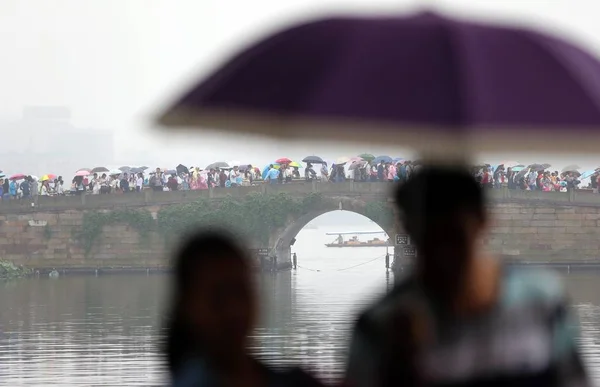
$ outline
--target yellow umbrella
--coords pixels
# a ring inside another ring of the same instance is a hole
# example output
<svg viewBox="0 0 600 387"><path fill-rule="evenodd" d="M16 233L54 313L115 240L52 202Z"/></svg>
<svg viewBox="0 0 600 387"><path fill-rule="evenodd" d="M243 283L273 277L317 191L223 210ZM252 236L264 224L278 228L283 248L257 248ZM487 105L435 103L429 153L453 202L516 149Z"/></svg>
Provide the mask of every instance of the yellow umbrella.
<svg viewBox="0 0 600 387"><path fill-rule="evenodd" d="M56 175L52 174L47 174L43 176L42 175L41 181L43 181L52 180L56 178Z"/></svg>
<svg viewBox="0 0 600 387"><path fill-rule="evenodd" d="M290 167L302 168L302 165L299 163L295 161L294 161L289 164Z"/></svg>

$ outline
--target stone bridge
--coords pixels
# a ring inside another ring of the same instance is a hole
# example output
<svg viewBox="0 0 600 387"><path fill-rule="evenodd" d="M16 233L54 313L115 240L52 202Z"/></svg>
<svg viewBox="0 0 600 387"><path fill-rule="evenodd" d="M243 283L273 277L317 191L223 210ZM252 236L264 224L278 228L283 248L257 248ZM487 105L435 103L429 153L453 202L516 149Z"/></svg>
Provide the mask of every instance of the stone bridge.
<svg viewBox="0 0 600 387"><path fill-rule="evenodd" d="M283 185L264 185L200 191L156 192L149 191L133 194L90 195L69 197L37 197L35 201L6 201L0 203L0 258L39 269L56 268L70 269L125 268L160 268L168 265L168 254L163 241L155 231L148 240L142 240L136 231L125 225L116 225L102 230L103 235L98 247L87 255L73 235L82 228L84 213L96 211L109 212L116 209L133 208L148 210L154 217L163 206L181 203L190 203L200 198L218 201L228 196L241 199L252 192L270 194L284 192L299 199L317 191L323 198L322 206L289 219L285 225L270 235L268 247L277 257L281 267L289 266L290 245L300 230L309 222L321 214L339 209L355 212L369 217L391 236L401 231L396 223L376 219L369 210L370 203L377 203L394 211L390 197L391 183L320 183L314 182ZM487 243L492 250L509 258L529 263L570 262L574 264L600 264L600 195L581 191L569 193L503 190L489 191L492 224Z"/></svg>

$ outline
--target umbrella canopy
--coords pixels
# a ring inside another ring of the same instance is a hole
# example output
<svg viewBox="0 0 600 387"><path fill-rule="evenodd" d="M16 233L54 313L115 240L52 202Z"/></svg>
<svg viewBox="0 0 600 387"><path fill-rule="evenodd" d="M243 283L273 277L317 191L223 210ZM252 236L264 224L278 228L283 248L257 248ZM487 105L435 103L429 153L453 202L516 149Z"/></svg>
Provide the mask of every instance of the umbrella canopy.
<svg viewBox="0 0 600 387"><path fill-rule="evenodd" d="M241 164L241 162L237 160L231 160L233 161L229 161L228 164L231 167L238 166L238 168Z"/></svg>
<svg viewBox="0 0 600 387"><path fill-rule="evenodd" d="M9 177L9 180L20 180L25 178L26 176L26 175L21 173L17 173Z"/></svg>
<svg viewBox="0 0 600 387"><path fill-rule="evenodd" d="M283 157L276 160L275 161L276 163L281 164L288 164L292 162L292 160L286 157Z"/></svg>
<svg viewBox="0 0 600 387"><path fill-rule="evenodd" d="M377 164L381 162L388 163L390 163L394 160L389 156L379 156L372 160L373 163Z"/></svg>
<svg viewBox="0 0 600 387"><path fill-rule="evenodd" d="M129 172L131 169L131 167L127 166L121 166L123 167L119 167L118 169L123 172Z"/></svg>
<svg viewBox="0 0 600 387"><path fill-rule="evenodd" d="M375 157L374 155L368 153L364 153L357 156L359 157L366 161L371 161L376 158Z"/></svg>
<svg viewBox="0 0 600 387"><path fill-rule="evenodd" d="M564 167L561 171L561 173L576 171L581 168L581 167L575 164L571 164L573 165L568 165Z"/></svg>
<svg viewBox="0 0 600 387"><path fill-rule="evenodd" d="M54 174L47 174L43 176L42 175L41 181L52 180L56 179L57 176Z"/></svg>
<svg viewBox="0 0 600 387"><path fill-rule="evenodd" d="M519 162L511 160L503 160L497 165L503 165L506 169L515 167L522 164L519 163Z"/></svg>
<svg viewBox="0 0 600 387"><path fill-rule="evenodd" d="M274 165L272 166L276 169L279 169L281 165L275 163L268 165L266 165L263 169L261 175L264 181L267 175L269 170L270 170L270 165Z"/></svg>
<svg viewBox="0 0 600 387"><path fill-rule="evenodd" d="M208 165L205 169L208 170L218 168L229 168L229 164L225 162L215 162L213 163Z"/></svg>
<svg viewBox="0 0 600 387"><path fill-rule="evenodd" d="M110 176L121 175L119 174L124 173L119 169L116 169L109 171L108 175L109 174Z"/></svg>
<svg viewBox="0 0 600 387"><path fill-rule="evenodd" d="M518 172L516 176L516 179L518 179L522 178L529 173L530 169L531 168L524 168Z"/></svg>
<svg viewBox="0 0 600 387"><path fill-rule="evenodd" d="M580 179L582 180L588 178L597 173L599 173L595 170L590 170L586 171L585 170L582 174L581 172Z"/></svg>
<svg viewBox="0 0 600 387"><path fill-rule="evenodd" d="M97 173L108 172L109 170L108 168L104 167L96 167L91 170L92 173Z"/></svg>
<svg viewBox="0 0 600 387"><path fill-rule="evenodd" d="M350 161L350 158L348 157L339 157L335 162L336 165L342 165Z"/></svg>
<svg viewBox="0 0 600 387"><path fill-rule="evenodd" d="M303 168L303 167L300 163L293 161L292 162L288 164L288 166L298 168Z"/></svg>
<svg viewBox="0 0 600 387"><path fill-rule="evenodd" d="M78 170L75 174L75 176L86 176L90 175L91 172L89 170L85 169L80 169L82 170ZM120 171L119 172L120 174Z"/></svg>
<svg viewBox="0 0 600 387"><path fill-rule="evenodd" d="M325 164L325 162L321 157L315 156L307 156L301 161L305 163L318 164Z"/></svg>
<svg viewBox="0 0 600 387"><path fill-rule="evenodd" d="M81 171L85 171L90 172L93 170L89 168L81 168L77 170L77 172Z"/></svg>
<svg viewBox="0 0 600 387"><path fill-rule="evenodd" d="M523 165L519 165L511 168L513 172L518 172L524 169L525 167Z"/></svg>
<svg viewBox="0 0 600 387"><path fill-rule="evenodd" d="M544 144L544 150L565 151L575 148L597 153L596 143L589 140L600 137L600 66L600 62L590 54L563 40L531 30L455 19L426 12L405 17L340 17L311 22L284 30L244 50L205 80L192 88L159 118L163 125L263 134L280 138L325 139L355 141L356 135L368 133L370 140L386 144L394 143L439 152L446 148L458 153L467 150L538 149L540 135L544 133L560 137L560 141Z"/></svg>
<svg viewBox="0 0 600 387"><path fill-rule="evenodd" d="M367 162L363 160L362 161L358 161L352 162L353 163L349 166L349 170L353 170L357 168L363 167Z"/></svg>
<svg viewBox="0 0 600 387"><path fill-rule="evenodd" d="M145 170L140 167L133 167L135 168L131 168L130 172L133 173L140 173L145 172L143 171Z"/></svg>
<svg viewBox="0 0 600 387"><path fill-rule="evenodd" d="M181 173L189 174L189 169L185 166L183 164L179 164L176 168L176 170L178 174Z"/></svg>

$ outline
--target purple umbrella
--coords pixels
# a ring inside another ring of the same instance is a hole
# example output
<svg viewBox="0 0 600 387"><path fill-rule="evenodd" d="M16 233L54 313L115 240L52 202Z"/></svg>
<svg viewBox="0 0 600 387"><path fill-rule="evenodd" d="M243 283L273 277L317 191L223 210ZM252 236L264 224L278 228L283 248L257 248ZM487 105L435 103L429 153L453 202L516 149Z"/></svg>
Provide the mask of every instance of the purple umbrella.
<svg viewBox="0 0 600 387"><path fill-rule="evenodd" d="M185 127L198 126L226 131L241 131L283 138L324 138L352 141L368 132L370 140L438 149L452 145L456 151L472 147L478 150L502 149L509 145L511 150L544 147L557 151L571 149L597 151L596 143L588 141L598 133L595 128L600 125L600 63L588 53L562 40L533 31L451 19L430 13L425 13L407 17L336 18L313 22L283 31L245 50L204 81L195 86L161 117L162 124ZM540 141L540 135L552 134L552 141Z"/></svg>

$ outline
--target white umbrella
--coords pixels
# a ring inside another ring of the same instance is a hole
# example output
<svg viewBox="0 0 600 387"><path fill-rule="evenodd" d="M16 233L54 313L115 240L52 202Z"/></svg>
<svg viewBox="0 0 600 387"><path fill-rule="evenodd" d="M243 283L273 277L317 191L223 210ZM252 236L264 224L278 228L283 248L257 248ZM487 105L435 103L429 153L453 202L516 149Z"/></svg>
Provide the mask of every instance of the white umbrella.
<svg viewBox="0 0 600 387"><path fill-rule="evenodd" d="M516 161L506 160L505 161L501 161L498 165L504 165L505 168L510 168L518 166L519 165L523 165Z"/></svg>
<svg viewBox="0 0 600 387"><path fill-rule="evenodd" d="M230 167L238 166L238 168L241 164L240 161L234 160L230 161L228 163Z"/></svg>
<svg viewBox="0 0 600 387"><path fill-rule="evenodd" d="M341 157L337 159L335 163L336 164L338 165L348 163L346 162L350 161L350 158L346 157Z"/></svg>
<svg viewBox="0 0 600 387"><path fill-rule="evenodd" d="M348 169L350 170L354 170L354 169L363 167L366 163L366 161L354 161L356 162L352 162Z"/></svg>

